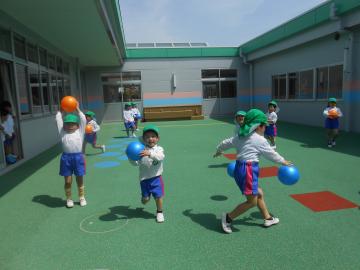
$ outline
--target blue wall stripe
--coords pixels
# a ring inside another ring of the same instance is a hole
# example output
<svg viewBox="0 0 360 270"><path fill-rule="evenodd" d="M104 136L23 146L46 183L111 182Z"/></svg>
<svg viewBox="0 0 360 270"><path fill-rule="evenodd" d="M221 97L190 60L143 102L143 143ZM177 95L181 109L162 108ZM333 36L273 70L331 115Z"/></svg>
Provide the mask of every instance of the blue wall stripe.
<svg viewBox="0 0 360 270"><path fill-rule="evenodd" d="M343 99L347 102L360 102L360 90L355 90L351 89L353 90L347 90L349 91L344 90L343 93Z"/></svg>
<svg viewBox="0 0 360 270"><path fill-rule="evenodd" d="M195 97L193 98L185 98L167 99L148 99L143 101L144 106L162 106L171 105L190 104L201 104L202 102L202 98L200 97Z"/></svg>
<svg viewBox="0 0 360 270"><path fill-rule="evenodd" d="M104 105L103 101L90 101L92 102L88 102L88 104L87 108L90 109L98 109L103 107Z"/></svg>

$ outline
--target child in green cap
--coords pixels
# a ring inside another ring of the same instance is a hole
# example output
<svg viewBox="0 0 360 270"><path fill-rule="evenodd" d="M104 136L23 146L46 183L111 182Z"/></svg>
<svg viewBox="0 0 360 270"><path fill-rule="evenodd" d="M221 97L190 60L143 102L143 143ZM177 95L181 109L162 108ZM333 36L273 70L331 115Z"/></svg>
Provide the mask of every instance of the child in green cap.
<svg viewBox="0 0 360 270"><path fill-rule="evenodd" d="M264 137L264 134L268 119L264 113L257 109L252 109L245 114L244 124L240 128L238 135L228 139L224 140L217 146L217 150L213 157L220 156L226 150L232 148L236 148L237 152L237 157L234 175L235 181L242 193L246 197L246 201L236 206L234 210L227 213L223 213L221 222L224 233L232 233L231 222L236 218L254 206L258 207L264 219L264 226L269 227L275 224L279 223L279 219L270 215L265 203L263 190L258 186L259 164L260 155L274 162L285 165L291 165L291 161L287 161L272 148Z"/></svg>
<svg viewBox="0 0 360 270"><path fill-rule="evenodd" d="M277 128L276 124L278 117L277 118L277 113L279 110L279 109L276 102L274 101L272 101L268 103L268 110L266 114L268 120L267 121L268 125L266 126L265 133L265 138L267 138L270 142L271 147L275 149L276 149L275 138L277 135Z"/></svg>
<svg viewBox="0 0 360 270"><path fill-rule="evenodd" d="M91 144L93 148L97 149L101 149L104 154L105 150L105 145L98 145L97 142L97 132L100 131L100 127L97 123L95 117L95 113L91 111L87 111L85 114L87 125L92 127L92 131L88 133L89 132L86 132L85 137L83 148L83 153L85 153L86 148L86 144L89 143Z"/></svg>
<svg viewBox="0 0 360 270"><path fill-rule="evenodd" d="M234 128L235 135L238 134L240 128L243 124L244 122L244 118L246 114L246 113L247 112L243 111L240 110L236 112L234 121L235 125L235 130Z"/></svg>
<svg viewBox="0 0 360 270"><path fill-rule="evenodd" d="M138 126L138 122L141 118L141 114L138 108L137 107L136 103L132 102L131 103L131 108L132 106L131 110L134 118L135 127L136 131L139 131Z"/></svg>
<svg viewBox="0 0 360 270"><path fill-rule="evenodd" d="M135 132L135 121L134 116L131 110L131 103L126 103L125 105L125 109L123 112L124 125L126 130L127 136L128 137L132 137L136 137ZM130 135L130 130L131 132L131 136Z"/></svg>
<svg viewBox="0 0 360 270"><path fill-rule="evenodd" d="M60 134L63 151L60 162L60 175L64 177L65 181L65 185L64 187L67 201L66 202L66 206L71 209L74 205L71 194L72 176L74 173L77 182L80 206L85 206L87 203L85 199L83 177L85 174L85 159L82 150L83 142L85 133L86 119L84 114L80 110L78 105L77 108L77 114L69 113L70 114L65 114L59 111L56 115L56 120L59 134Z"/></svg>
<svg viewBox="0 0 360 270"><path fill-rule="evenodd" d="M342 117L343 115L340 109L341 108L336 107L337 102L336 98L329 98L327 106L323 112L323 116L326 117L325 124L325 128L327 129L328 145L329 148L333 147L336 145L336 141L335 141L338 135L339 129L339 117Z"/></svg>
<svg viewBox="0 0 360 270"><path fill-rule="evenodd" d="M160 223L164 222L163 206L164 186L162 177L163 169L163 161L165 156L163 148L157 144L160 138L159 135L159 129L154 125L148 125L144 127L142 139L145 144L145 149L141 152L140 156L142 157L139 161L135 161L129 160L132 165L139 166L139 175L142 198L141 200L144 205L150 200L150 196L153 196L155 200L157 208L156 219L157 222Z"/></svg>

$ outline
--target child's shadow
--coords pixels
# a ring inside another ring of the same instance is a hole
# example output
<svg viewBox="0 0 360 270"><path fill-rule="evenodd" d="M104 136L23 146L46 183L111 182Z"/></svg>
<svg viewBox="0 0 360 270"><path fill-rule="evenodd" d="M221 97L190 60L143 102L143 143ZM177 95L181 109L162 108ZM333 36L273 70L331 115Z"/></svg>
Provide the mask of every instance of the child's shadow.
<svg viewBox="0 0 360 270"><path fill-rule="evenodd" d="M146 211L144 211L144 208L139 208L131 209L130 206L116 206L109 208L110 212L100 216L99 219L103 221L113 221L119 219L123 219L125 215L127 219L139 218L146 219L154 219L155 215Z"/></svg>
<svg viewBox="0 0 360 270"><path fill-rule="evenodd" d="M230 164L228 163L224 163L222 164L214 164L208 165L208 168L225 168Z"/></svg>
<svg viewBox="0 0 360 270"><path fill-rule="evenodd" d="M66 203L66 201L60 198L54 197L52 197L48 195L38 195L33 197L32 201L38 203L42 204L48 207L53 208L65 207Z"/></svg>
<svg viewBox="0 0 360 270"><path fill-rule="evenodd" d="M216 216L215 214L207 213L197 213L199 214L192 213L192 209L188 209L184 211L183 210L183 215L189 217L193 222L197 223L207 229L213 231L220 233L222 233L221 224L221 219ZM237 219L232 222L233 225L237 225L256 226L260 226L260 224L252 222L248 222L250 221L254 221L254 218L250 217L245 217L241 219ZM232 227L233 232L235 232L239 231L239 229Z"/></svg>

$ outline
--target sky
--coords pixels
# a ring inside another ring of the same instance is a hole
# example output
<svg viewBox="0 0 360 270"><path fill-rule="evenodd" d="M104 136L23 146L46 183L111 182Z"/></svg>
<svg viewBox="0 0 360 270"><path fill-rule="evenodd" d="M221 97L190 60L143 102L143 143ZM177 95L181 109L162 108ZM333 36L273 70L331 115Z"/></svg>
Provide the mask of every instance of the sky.
<svg viewBox="0 0 360 270"><path fill-rule="evenodd" d="M238 46L256 37L326 1L327 0L119 0L126 41L127 43L138 42L206 42L211 46Z"/></svg>

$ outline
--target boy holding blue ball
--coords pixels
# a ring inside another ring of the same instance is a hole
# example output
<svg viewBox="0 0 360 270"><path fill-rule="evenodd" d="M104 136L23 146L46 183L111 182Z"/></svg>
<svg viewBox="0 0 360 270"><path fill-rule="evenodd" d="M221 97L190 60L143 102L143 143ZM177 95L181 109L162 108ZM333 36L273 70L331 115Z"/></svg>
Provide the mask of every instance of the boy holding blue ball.
<svg viewBox="0 0 360 270"><path fill-rule="evenodd" d="M217 150L213 157L220 156L223 151L232 148L236 148L237 152L237 157L234 175L236 183L239 187L243 195L246 195L246 202L240 204L232 211L228 213L223 213L222 218L222 228L225 233L232 233L231 224L232 220L236 218L254 206L258 207L264 219L264 226L269 227L279 223L279 219L270 215L265 203L263 190L258 187L259 163L260 156L263 156L271 161L285 165L291 165L291 161L287 161L272 148L264 137L265 128L267 124L267 117L263 112L257 109L252 109L246 113L243 125L240 127L238 135L223 141L217 146Z"/></svg>
<svg viewBox="0 0 360 270"><path fill-rule="evenodd" d="M154 198L156 203L157 208L156 221L160 223L164 222L163 206L164 186L162 178L163 169L164 151L162 147L157 145L160 138L159 135L159 129L154 125L146 125L143 130L143 140L145 144L145 149L140 153L141 159L138 161L134 161L130 159L131 164L135 166L139 166L139 175L142 198L141 200L143 204L149 202L151 194Z"/></svg>

